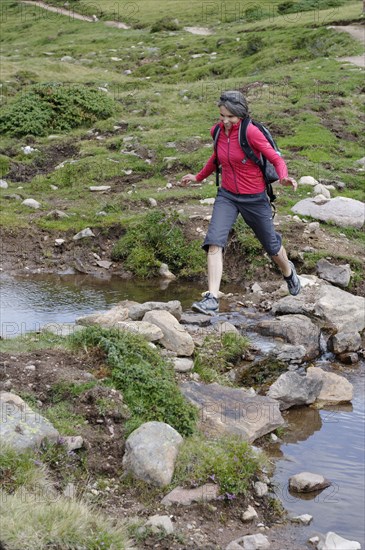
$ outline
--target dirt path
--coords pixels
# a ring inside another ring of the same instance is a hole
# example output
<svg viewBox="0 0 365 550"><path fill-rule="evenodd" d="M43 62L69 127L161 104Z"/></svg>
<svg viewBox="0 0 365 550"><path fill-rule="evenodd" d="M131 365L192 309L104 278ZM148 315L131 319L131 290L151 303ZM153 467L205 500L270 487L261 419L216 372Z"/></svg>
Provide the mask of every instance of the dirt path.
<svg viewBox="0 0 365 550"><path fill-rule="evenodd" d="M333 29L339 32L346 32L350 34L354 39L362 43L364 47L364 54L357 56L352 56L337 58L338 61L343 61L348 62L362 68L365 68L365 27L358 25L349 25L347 26L330 26L329 28Z"/></svg>
<svg viewBox="0 0 365 550"><path fill-rule="evenodd" d="M93 23L99 20L94 16L88 16L82 15L77 13L72 10L68 10L64 8L57 7L51 6L45 3L40 1L22 0L22 3L25 4L38 7L55 13L67 16L70 18ZM116 21L105 21L104 24L108 26L126 30L131 27L124 23Z"/></svg>

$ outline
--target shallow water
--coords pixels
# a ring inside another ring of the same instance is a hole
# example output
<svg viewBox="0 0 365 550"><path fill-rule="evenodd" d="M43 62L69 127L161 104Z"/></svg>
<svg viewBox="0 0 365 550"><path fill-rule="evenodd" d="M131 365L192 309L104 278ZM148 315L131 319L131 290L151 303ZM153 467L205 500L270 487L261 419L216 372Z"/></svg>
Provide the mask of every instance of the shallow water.
<svg viewBox="0 0 365 550"><path fill-rule="evenodd" d="M365 473L364 462L365 364L361 363L357 368L343 370L343 374L354 383L355 395L352 404L319 411L305 407L289 411L286 415L289 427L282 443L271 446L272 456L276 458L275 482L277 495L291 515L310 514L314 516L312 524L305 529L308 538L317 532L335 531L342 536L365 544L364 530L364 485ZM73 323L77 317L98 311L106 311L122 300L127 299L143 302L153 300L161 301L180 300L184 310L190 308L192 300L197 299L205 288L194 283L171 283L165 288L154 281L125 281L117 278L106 281L83 275L57 276L29 276L15 279L5 275L0 275L1 293L1 332L4 337L9 337L40 329L43 325L51 323ZM332 481L332 486L316 495L310 494L302 498L288 493L288 477L302 471L320 473ZM238 313L229 316L232 322L241 317L252 341L259 345L262 352L268 353L274 344L271 340L253 333L249 316L245 318ZM223 289L227 292L235 289Z"/></svg>

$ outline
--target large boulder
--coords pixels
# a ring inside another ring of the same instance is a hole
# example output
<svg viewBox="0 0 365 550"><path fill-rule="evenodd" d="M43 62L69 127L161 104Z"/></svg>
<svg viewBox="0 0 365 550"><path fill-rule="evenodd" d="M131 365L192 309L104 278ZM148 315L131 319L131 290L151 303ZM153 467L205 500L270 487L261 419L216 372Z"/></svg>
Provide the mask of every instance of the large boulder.
<svg viewBox="0 0 365 550"><path fill-rule="evenodd" d="M81 317L76 320L76 324L85 326L96 325L100 326L104 328L112 328L116 326L119 322L124 321L128 318L128 309L124 307L118 305L103 313L99 312Z"/></svg>
<svg viewBox="0 0 365 550"><path fill-rule="evenodd" d="M305 359L311 359L315 357L319 354L319 344L320 330L309 318L303 315L285 315L280 317L261 321L256 326L257 331L267 336L280 337L293 346L302 346L306 349Z"/></svg>
<svg viewBox="0 0 365 550"><path fill-rule="evenodd" d="M173 476L175 463L178 453L178 448L184 440L177 431L169 425L165 423L152 421L144 424L130 434L126 441L125 454L123 458L123 467L135 477L153 485L161 487L168 485L171 481Z"/></svg>
<svg viewBox="0 0 365 550"><path fill-rule="evenodd" d="M180 387L185 397L200 409L200 420L201 426L205 432L215 434L238 434L245 440L251 442L285 424L280 412L278 402L266 396L253 395L244 389L229 388L215 383L206 385L195 382L184 382Z"/></svg>
<svg viewBox="0 0 365 550"><path fill-rule="evenodd" d="M270 387L267 396L280 402L280 409L283 410L287 409L293 406L304 405L308 405L314 402L320 393L323 383L322 378L303 376L295 372L290 371L282 374Z"/></svg>
<svg viewBox="0 0 365 550"><path fill-rule="evenodd" d="M309 472L300 472L302 473L296 474L289 478L289 487L292 491L301 493L305 493L317 491L322 490L330 486L331 482L322 475Z"/></svg>
<svg viewBox="0 0 365 550"><path fill-rule="evenodd" d="M323 283L307 287L297 296L287 296L277 301L272 307L272 313L277 315L288 314L301 314L315 316L322 320L330 324L339 331L348 333L361 332L365 327L365 298L356 296L337 287ZM320 283L320 279L316 280Z"/></svg>
<svg viewBox="0 0 365 550"><path fill-rule="evenodd" d="M129 318L133 320L140 320L144 317L147 312L152 311L164 311L168 312L172 315L179 321L180 321L182 313L182 307L180 301L176 300L166 302L146 302L142 304L136 303L127 306L129 311ZM121 305L124 305L123 301Z"/></svg>
<svg viewBox="0 0 365 550"><path fill-rule="evenodd" d="M153 311L149 311L143 316L143 321L153 324L160 328L164 336L160 339L160 343L167 349L172 351L181 356L192 356L194 349L194 342L191 336L172 314L167 311L161 310L157 310Z"/></svg>
<svg viewBox="0 0 365 550"><path fill-rule="evenodd" d="M353 199L345 197L336 197L332 199L325 198L321 194L313 198L307 198L300 201L292 207L292 211L297 214L311 217L325 222L330 221L339 226L344 227L349 227L362 228L365 220L365 206L363 202Z"/></svg>
<svg viewBox="0 0 365 550"><path fill-rule="evenodd" d="M0 392L0 407L1 411L0 426L0 440L1 442L18 451L23 451L29 448L34 448L40 445L45 439L51 442L55 442L59 439L59 434L52 424L38 413L32 410L20 397L15 394L7 392Z"/></svg>
<svg viewBox="0 0 365 550"><path fill-rule="evenodd" d="M344 377L331 372L327 372L318 367L309 367L307 370L307 379L316 379L322 381L322 387L320 392L316 399L315 404L320 406L344 403L352 401L353 395L353 385Z"/></svg>
<svg viewBox="0 0 365 550"><path fill-rule="evenodd" d="M338 332L330 338L330 342L331 350L336 354L340 354L344 352L353 352L358 351L361 347L361 335L357 332L350 333L342 332Z"/></svg>
<svg viewBox="0 0 365 550"><path fill-rule="evenodd" d="M160 328L153 324L143 321L135 321L128 320L124 321L121 321L116 324L116 327L120 330L133 333L134 334L138 334L142 336L148 340L152 342L160 340L163 336L163 333Z"/></svg>
<svg viewBox="0 0 365 550"><path fill-rule="evenodd" d="M329 532L324 536L322 536L317 546L317 550L332 550L336 549L341 550L361 550L361 545L359 542L346 539L338 535L334 532Z"/></svg>

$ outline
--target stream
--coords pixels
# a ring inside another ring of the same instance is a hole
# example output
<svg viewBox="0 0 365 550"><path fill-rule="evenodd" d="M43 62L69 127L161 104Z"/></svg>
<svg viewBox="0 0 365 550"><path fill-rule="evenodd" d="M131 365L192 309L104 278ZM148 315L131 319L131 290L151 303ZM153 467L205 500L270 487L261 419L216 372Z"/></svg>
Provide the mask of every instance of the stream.
<svg viewBox="0 0 365 550"><path fill-rule="evenodd" d="M365 433L364 428L365 400L364 396L365 362L363 361L353 367L338 367L336 372L345 376L354 384L354 398L351 404L338 406L319 411L306 407L296 408L284 413L289 426L280 442L271 444L269 451L275 463L274 483L276 496L280 499L290 515L311 514L314 518L310 526L304 529L306 540L314 534L334 531L347 539L359 541L364 548L365 541L364 481L365 477L364 456ZM109 309L121 301L127 299L143 302L154 300L161 301L180 300L184 311L189 309L192 301L205 289L197 284L172 282L168 285L154 281L125 281L117 278L106 281L83 275L43 276L27 276L15 278L0 274L1 300L0 316L2 337L7 338L38 330L46 324L73 323L77 317ZM332 481L332 486L317 494L312 493L299 497L288 492L288 477L303 470L321 474ZM249 336L267 353L271 348L270 340L248 331ZM318 366L329 366L332 357L325 354L314 363ZM235 290L227 287L226 292Z"/></svg>

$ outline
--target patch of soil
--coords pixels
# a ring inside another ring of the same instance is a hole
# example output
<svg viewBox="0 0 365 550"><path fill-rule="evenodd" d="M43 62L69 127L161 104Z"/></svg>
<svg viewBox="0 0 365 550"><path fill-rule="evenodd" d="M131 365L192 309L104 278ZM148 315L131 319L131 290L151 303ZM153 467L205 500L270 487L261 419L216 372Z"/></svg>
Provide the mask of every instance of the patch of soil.
<svg viewBox="0 0 365 550"><path fill-rule="evenodd" d="M133 185L146 178L152 177L150 173L133 173L128 175L118 175L106 180L103 180L103 184L107 185L111 185L112 189L111 190L112 193L119 193L125 191L128 187Z"/></svg>
<svg viewBox="0 0 365 550"><path fill-rule="evenodd" d="M5 176L14 182L29 182L37 175L47 174L53 171L58 164L67 159L72 158L78 154L78 149L75 144L64 142L62 143L53 145L42 150L42 155L37 156L32 163L28 164L29 163L12 162L9 171Z"/></svg>

